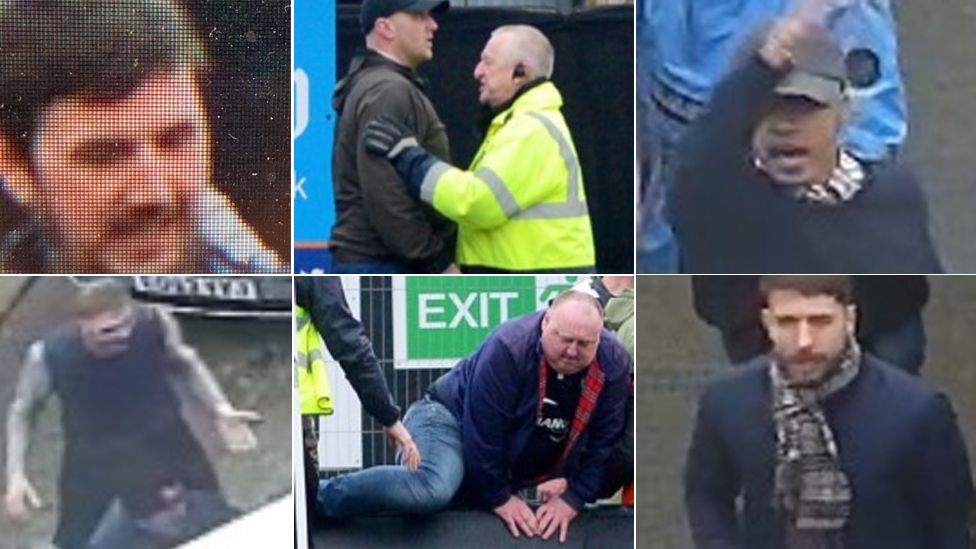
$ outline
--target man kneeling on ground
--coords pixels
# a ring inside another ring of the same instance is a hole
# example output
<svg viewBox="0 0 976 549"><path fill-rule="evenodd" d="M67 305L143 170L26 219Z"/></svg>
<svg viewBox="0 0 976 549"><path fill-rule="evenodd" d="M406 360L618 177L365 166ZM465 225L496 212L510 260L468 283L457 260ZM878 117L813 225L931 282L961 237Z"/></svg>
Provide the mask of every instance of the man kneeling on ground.
<svg viewBox="0 0 976 549"><path fill-rule="evenodd" d="M603 327L603 310L596 297L573 289L558 296L547 311L529 314L501 324L474 352L433 383L424 398L410 406L403 421L424 457L417 472L411 472L403 465L375 467L321 482L317 505L322 516L333 518L376 512L435 513L454 503L493 509L515 536L550 538L558 529L560 541L565 541L569 526L585 503L596 499L610 455L624 429L628 389L628 355L622 344ZM516 492L557 477L567 478L567 488L561 495L549 499L534 512Z"/></svg>

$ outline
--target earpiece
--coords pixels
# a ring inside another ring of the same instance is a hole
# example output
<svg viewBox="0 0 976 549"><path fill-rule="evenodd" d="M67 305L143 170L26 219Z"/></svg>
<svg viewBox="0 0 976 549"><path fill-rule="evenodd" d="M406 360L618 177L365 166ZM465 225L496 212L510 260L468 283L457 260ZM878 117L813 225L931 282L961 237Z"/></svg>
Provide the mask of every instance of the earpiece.
<svg viewBox="0 0 976 549"><path fill-rule="evenodd" d="M524 64L520 62L514 67L513 73L513 77L524 77L526 76Z"/></svg>

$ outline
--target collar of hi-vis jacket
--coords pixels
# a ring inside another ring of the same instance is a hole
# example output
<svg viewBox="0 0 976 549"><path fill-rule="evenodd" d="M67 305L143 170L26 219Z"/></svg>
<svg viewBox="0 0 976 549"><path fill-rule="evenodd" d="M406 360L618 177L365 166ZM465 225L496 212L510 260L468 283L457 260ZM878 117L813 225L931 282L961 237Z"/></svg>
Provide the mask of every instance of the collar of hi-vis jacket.
<svg viewBox="0 0 976 549"><path fill-rule="evenodd" d="M605 376L598 362L595 358L587 368L587 373L582 383L582 390L576 408L566 444L559 458L549 472L540 476L539 480L559 470L574 447L583 431L587 428L600 395L605 384ZM546 394L549 367L544 357L540 361L539 374L537 418L541 418Z"/></svg>
<svg viewBox="0 0 976 549"><path fill-rule="evenodd" d="M520 94L510 106L497 114L491 121L489 132L495 131L509 121L517 112L559 109L563 104L561 94L551 81L545 81Z"/></svg>

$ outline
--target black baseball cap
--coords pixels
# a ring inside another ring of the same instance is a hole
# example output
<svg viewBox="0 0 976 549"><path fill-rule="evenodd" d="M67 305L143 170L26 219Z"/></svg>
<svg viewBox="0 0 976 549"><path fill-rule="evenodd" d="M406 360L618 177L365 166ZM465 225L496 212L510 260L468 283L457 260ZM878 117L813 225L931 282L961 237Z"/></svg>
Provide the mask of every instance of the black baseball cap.
<svg viewBox="0 0 976 549"><path fill-rule="evenodd" d="M825 106L834 106L842 104L845 99L847 85L847 72L844 53L840 46L830 35L827 30L820 26L813 26L810 33L795 45L793 63L793 67L778 83L775 88L775 94L782 96L803 97Z"/></svg>
<svg viewBox="0 0 976 549"><path fill-rule="evenodd" d="M397 12L404 11L440 13L448 10L450 4L449 0L363 0L360 17L363 33L368 34L373 27L376 20L381 17L387 17Z"/></svg>

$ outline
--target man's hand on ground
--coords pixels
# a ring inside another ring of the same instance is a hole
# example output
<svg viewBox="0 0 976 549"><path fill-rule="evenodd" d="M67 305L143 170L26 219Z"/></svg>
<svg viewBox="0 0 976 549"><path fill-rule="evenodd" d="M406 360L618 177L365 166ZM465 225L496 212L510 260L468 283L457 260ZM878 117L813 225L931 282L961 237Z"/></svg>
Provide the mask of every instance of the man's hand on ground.
<svg viewBox="0 0 976 549"><path fill-rule="evenodd" d="M561 498L557 497L539 507L536 512L540 531L543 539L547 540L558 528L560 544L566 541L569 526L573 519L577 516L578 512L574 509Z"/></svg>
<svg viewBox="0 0 976 549"><path fill-rule="evenodd" d="M16 476L10 479L5 496L4 505L7 515L12 519L18 521L23 521L28 519L33 510L39 509L43 506L43 502L35 489L25 476Z"/></svg>
<svg viewBox="0 0 976 549"><path fill-rule="evenodd" d="M539 499L542 503L546 503L560 496L566 491L568 484L565 478L554 478L539 484L536 488L537 494Z"/></svg>
<svg viewBox="0 0 976 549"><path fill-rule="evenodd" d="M530 538L538 534L539 530L536 516L525 502L519 497L512 495L506 502L494 509L494 513L500 517L515 538L520 538L520 531Z"/></svg>
<svg viewBox="0 0 976 549"><path fill-rule="evenodd" d="M239 410L228 404L222 404L215 409L215 419L217 430L226 449L233 453L241 453L251 451L257 448L257 440L248 423L263 421L261 415L254 411L246 410Z"/></svg>
<svg viewBox="0 0 976 549"><path fill-rule="evenodd" d="M399 446L402 449L401 454L401 462L408 470L412 472L417 470L421 462L421 455L409 432L399 419L397 422L390 426L384 428L388 440L391 447L395 447Z"/></svg>

